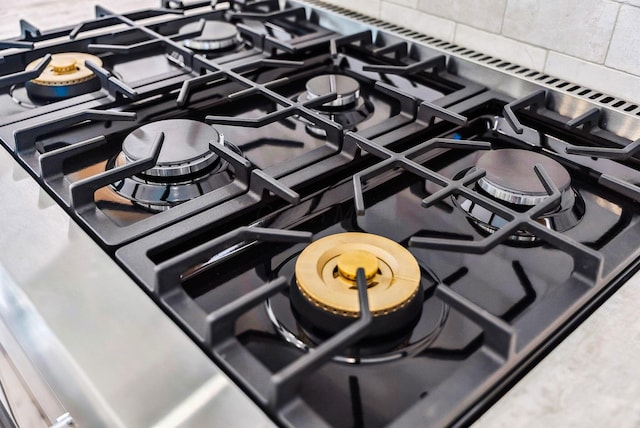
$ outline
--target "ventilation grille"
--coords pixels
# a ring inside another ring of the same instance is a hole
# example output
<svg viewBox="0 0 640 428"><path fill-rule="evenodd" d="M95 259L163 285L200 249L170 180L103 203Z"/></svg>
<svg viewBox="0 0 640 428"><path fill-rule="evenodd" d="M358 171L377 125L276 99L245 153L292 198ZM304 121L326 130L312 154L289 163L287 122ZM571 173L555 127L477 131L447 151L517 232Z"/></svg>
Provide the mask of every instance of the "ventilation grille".
<svg viewBox="0 0 640 428"><path fill-rule="evenodd" d="M595 102L628 114L640 115L640 106L636 104L610 96L601 92L554 77L486 54L462 47L440 39L397 25L393 24L319 0L302 0L303 3L334 12L352 19L378 28L448 52L453 55L460 57L513 74L525 79L551 87L557 90Z"/></svg>

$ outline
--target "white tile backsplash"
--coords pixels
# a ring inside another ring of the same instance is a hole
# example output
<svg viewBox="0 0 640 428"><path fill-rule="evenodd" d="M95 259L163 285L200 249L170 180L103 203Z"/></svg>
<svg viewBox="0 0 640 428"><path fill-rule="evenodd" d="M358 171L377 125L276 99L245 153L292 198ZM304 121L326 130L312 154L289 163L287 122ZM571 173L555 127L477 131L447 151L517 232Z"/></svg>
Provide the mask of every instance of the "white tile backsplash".
<svg viewBox="0 0 640 428"><path fill-rule="evenodd" d="M640 24L640 8L625 5L621 7L611 42L606 60L605 65L628 72L633 74L640 75L640 32L638 27Z"/></svg>
<svg viewBox="0 0 640 428"><path fill-rule="evenodd" d="M535 45L555 50L593 62L603 63L616 21L617 13L620 5L614 1L592 0L570 0L554 1L532 0L509 0L505 13L502 32L506 36Z"/></svg>
<svg viewBox="0 0 640 428"><path fill-rule="evenodd" d="M380 15L383 19L426 34L439 38L446 41L452 42L454 38L455 23L451 21L396 4L383 1L381 6ZM405 19L409 17L412 19Z"/></svg>
<svg viewBox="0 0 640 428"><path fill-rule="evenodd" d="M415 0L324 0L331 3L436 37L524 66L589 87L640 105L640 0Z"/></svg>
<svg viewBox="0 0 640 428"><path fill-rule="evenodd" d="M487 32L464 25L459 24L456 29L455 44L472 49L536 70L540 70L544 67L546 59L547 51L543 49L510 39L500 35Z"/></svg>
<svg viewBox="0 0 640 428"><path fill-rule="evenodd" d="M499 33L501 29L507 0L453 0L447 1L419 0L418 5L418 9L428 13L494 33Z"/></svg>

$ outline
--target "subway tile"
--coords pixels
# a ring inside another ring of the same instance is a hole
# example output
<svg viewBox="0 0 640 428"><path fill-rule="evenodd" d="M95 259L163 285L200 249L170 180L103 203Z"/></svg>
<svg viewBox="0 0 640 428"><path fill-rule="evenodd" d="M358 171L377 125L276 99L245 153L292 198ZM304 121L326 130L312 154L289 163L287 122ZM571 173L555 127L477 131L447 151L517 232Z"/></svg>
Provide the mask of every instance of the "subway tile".
<svg viewBox="0 0 640 428"><path fill-rule="evenodd" d="M640 8L632 6L625 5L621 7L605 63L605 65L628 72L633 74L640 75L640 34L638 31L638 25L640 22Z"/></svg>
<svg viewBox="0 0 640 428"><path fill-rule="evenodd" d="M531 69L540 70L544 68L546 57L546 50L513 40L500 35L495 34L476 29L465 25L458 25L456 31L455 40L455 44L465 47L500 58Z"/></svg>
<svg viewBox="0 0 640 428"><path fill-rule="evenodd" d="M325 2L340 6L350 10L354 11L370 16L377 18L379 17L380 6L381 0L324 0Z"/></svg>
<svg viewBox="0 0 640 428"><path fill-rule="evenodd" d="M454 22L437 17L406 7L383 1L381 7L381 11L380 15L383 20L412 29L419 32L451 42L454 36L455 26Z"/></svg>
<svg viewBox="0 0 640 428"><path fill-rule="evenodd" d="M496 33L499 33L501 29L503 16L507 2L507 0L453 0L449 1L429 0L419 0L417 8L425 12L484 30Z"/></svg>
<svg viewBox="0 0 640 428"><path fill-rule="evenodd" d="M612 34L620 4L609 0L571 0L555 1L533 0L508 0L502 32L505 36L557 51L590 61L600 63L604 62L610 39Z"/></svg>
<svg viewBox="0 0 640 428"><path fill-rule="evenodd" d="M638 76L616 70L600 65L587 62L583 60L565 55L555 52L549 52L545 69L545 73L586 87L592 89L596 89L603 93L635 103L640 104L640 85L638 85Z"/></svg>
<svg viewBox="0 0 640 428"><path fill-rule="evenodd" d="M416 8L418 3L418 0L388 0L389 2L412 8Z"/></svg>

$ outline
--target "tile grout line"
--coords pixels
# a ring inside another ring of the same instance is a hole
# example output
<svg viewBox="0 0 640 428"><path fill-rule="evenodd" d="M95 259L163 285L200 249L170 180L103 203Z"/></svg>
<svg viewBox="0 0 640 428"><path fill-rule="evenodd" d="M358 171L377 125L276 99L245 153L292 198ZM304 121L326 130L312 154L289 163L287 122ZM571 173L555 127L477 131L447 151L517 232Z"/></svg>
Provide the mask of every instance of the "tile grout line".
<svg viewBox="0 0 640 428"><path fill-rule="evenodd" d="M622 8L622 4L618 3L616 14L616 18L613 27L611 34L608 41L607 48L605 52L603 60L601 64L606 67L606 63L609 53L613 37L614 37L615 31L617 27L620 14Z"/></svg>

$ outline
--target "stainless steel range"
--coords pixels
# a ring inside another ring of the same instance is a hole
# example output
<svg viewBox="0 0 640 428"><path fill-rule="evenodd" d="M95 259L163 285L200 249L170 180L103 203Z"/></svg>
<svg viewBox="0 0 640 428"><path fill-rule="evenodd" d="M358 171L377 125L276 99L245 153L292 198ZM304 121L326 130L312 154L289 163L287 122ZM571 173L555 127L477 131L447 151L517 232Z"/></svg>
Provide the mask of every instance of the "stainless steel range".
<svg viewBox="0 0 640 428"><path fill-rule="evenodd" d="M0 339L14 363L47 417L68 412L79 426L176 426L188 424L376 427L468 425L637 270L640 253L640 183L638 106L413 32L355 15L344 16L319 1L162 2L158 9L119 14L96 6L96 19L46 33L23 21L21 38L0 42L3 51L0 81L0 140L4 146L0 183L9 206L0 211L8 225L0 244L11 250L2 255L3 305ZM14 244L23 235L43 243L36 249Z"/></svg>

